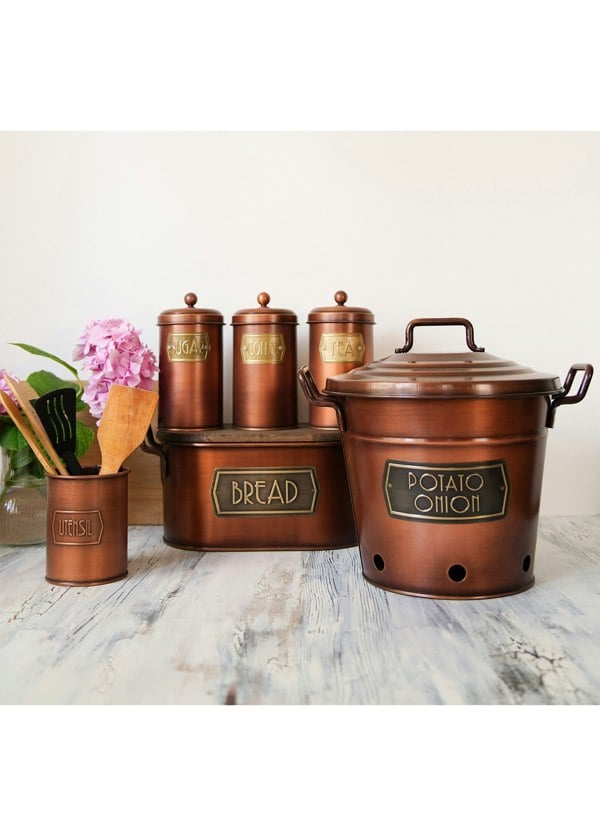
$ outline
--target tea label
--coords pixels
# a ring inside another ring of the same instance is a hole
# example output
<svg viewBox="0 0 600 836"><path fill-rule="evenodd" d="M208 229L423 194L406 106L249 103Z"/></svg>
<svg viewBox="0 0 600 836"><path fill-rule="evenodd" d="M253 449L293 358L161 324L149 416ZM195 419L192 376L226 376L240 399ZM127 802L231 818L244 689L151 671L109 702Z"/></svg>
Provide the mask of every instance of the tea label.
<svg viewBox="0 0 600 836"><path fill-rule="evenodd" d="M312 466L303 468L267 468L237 469L223 468L214 470L211 492L214 508L217 516L269 516L314 514L318 503L319 487L315 470Z"/></svg>
<svg viewBox="0 0 600 836"><path fill-rule="evenodd" d="M365 343L362 333L357 332L353 333L323 333L320 339L319 348L319 353L322 361L326 363L341 363L362 364L365 352Z"/></svg>
<svg viewBox="0 0 600 836"><path fill-rule="evenodd" d="M211 350L211 344L208 334L200 332L198 333L170 333L168 339L166 347L167 357L170 362L202 362L206 360Z"/></svg>
<svg viewBox="0 0 600 836"><path fill-rule="evenodd" d="M286 350L285 340L283 334L279 332L274 333L256 334L244 334L241 340L240 349L243 363L248 364L278 364L283 362Z"/></svg>
<svg viewBox="0 0 600 836"><path fill-rule="evenodd" d="M104 526L100 510L91 510L89 511L54 511L52 519L52 532L54 545L95 545L101 543Z"/></svg>
<svg viewBox="0 0 600 836"><path fill-rule="evenodd" d="M441 522L448 523L488 521L505 517L508 509L510 485L505 461L500 460L480 463L450 464L425 464L388 460L385 465L383 487L388 511L391 516L426 522Z"/></svg>

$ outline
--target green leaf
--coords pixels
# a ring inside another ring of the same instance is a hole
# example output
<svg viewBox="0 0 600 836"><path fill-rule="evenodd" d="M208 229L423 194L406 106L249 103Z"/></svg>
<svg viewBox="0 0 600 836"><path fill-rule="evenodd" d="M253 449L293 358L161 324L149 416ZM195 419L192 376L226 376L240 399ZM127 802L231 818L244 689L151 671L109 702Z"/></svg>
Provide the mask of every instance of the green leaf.
<svg viewBox="0 0 600 836"><path fill-rule="evenodd" d="M6 419L3 417L0 421L0 446L10 451L18 451L29 447L24 437L14 424L10 418Z"/></svg>
<svg viewBox="0 0 600 836"><path fill-rule="evenodd" d="M78 395L78 404L79 402L78 410L86 407L80 399L82 388L78 383L71 381L66 381L58 377L52 373L44 370L40 370L32 373L28 376L27 381L35 390L40 396L61 388L74 388Z"/></svg>
<svg viewBox="0 0 600 836"><path fill-rule="evenodd" d="M77 419L76 424L76 454L77 458L81 457L89 448L93 442L95 433L93 429Z"/></svg>
<svg viewBox="0 0 600 836"><path fill-rule="evenodd" d="M75 368L56 356L39 348L23 343L11 343L11 344L21 348L29 353L47 358L59 364L72 373L75 378L78 378L78 373Z"/></svg>

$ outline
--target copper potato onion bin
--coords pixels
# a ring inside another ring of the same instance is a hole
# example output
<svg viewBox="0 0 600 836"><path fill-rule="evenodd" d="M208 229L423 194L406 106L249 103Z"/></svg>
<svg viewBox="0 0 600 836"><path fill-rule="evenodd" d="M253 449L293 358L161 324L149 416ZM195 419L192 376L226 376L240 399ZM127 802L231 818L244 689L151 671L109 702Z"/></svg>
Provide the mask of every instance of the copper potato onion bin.
<svg viewBox="0 0 600 836"><path fill-rule="evenodd" d="M407 326L405 345L391 356L327 380L324 390L319 392L307 367L299 371L300 382L311 404L337 410L364 575L370 582L396 592L436 598L487 598L519 593L534 584L534 565L547 429L553 426L557 406L582 401L594 372L591 364L572 365L562 385L559 378L495 357L476 345L471 322L458 318L412 320ZM465 326L468 352L421 354L411 352L415 326ZM570 395L577 373L582 372L577 392Z"/></svg>

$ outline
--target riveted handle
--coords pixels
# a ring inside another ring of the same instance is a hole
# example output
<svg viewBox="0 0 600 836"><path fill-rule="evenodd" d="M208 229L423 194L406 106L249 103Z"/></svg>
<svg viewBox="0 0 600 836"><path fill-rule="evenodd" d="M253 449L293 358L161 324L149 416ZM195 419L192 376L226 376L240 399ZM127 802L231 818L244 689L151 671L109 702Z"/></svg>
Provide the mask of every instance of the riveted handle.
<svg viewBox="0 0 600 836"><path fill-rule="evenodd" d="M298 372L298 376L301 387L307 399L313 406L333 408L336 412L338 417L338 424L341 432L345 432L346 428L345 416L341 406L336 399L327 397L320 392L308 367L305 364Z"/></svg>
<svg viewBox="0 0 600 836"><path fill-rule="evenodd" d="M589 387L594 371L592 364L573 364L570 368L565 378L562 389L555 397L551 399L549 404L546 421L546 427L551 428L554 426L555 414L556 408L562 405L577 403L581 401L585 396ZM568 395L571 389L577 373L579 371L583 372L578 391L573 395Z"/></svg>
<svg viewBox="0 0 600 836"><path fill-rule="evenodd" d="M468 320L464 318L454 317L446 318L421 318L410 321L406 327L405 336L405 345L401 348L396 348L394 353L406 353L413 347L413 336L414 328L418 326L452 326L457 325L464 326L466 330L466 342L469 349L474 352L483 352L485 349L476 345L474 338L474 329L472 323Z"/></svg>

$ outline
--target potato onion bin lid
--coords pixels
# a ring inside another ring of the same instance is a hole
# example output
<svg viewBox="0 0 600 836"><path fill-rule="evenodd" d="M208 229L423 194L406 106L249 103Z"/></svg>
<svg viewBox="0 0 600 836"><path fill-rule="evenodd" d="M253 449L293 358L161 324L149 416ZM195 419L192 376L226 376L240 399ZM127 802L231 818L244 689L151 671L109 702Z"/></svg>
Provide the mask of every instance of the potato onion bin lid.
<svg viewBox="0 0 600 836"><path fill-rule="evenodd" d="M158 318L158 325L208 324L223 325L223 316L220 311L213 309L204 309L195 307L199 297L194 293L190 292L185 295L184 300L187 307L166 310L161 313Z"/></svg>
<svg viewBox="0 0 600 836"><path fill-rule="evenodd" d="M308 315L308 324L319 323L339 323L343 322L354 323L363 323L374 324L375 321L373 312L367 308L361 307L346 306L348 295L345 291L341 290L336 292L334 296L335 306L314 308Z"/></svg>
<svg viewBox="0 0 600 836"><path fill-rule="evenodd" d="M271 296L265 292L260 292L257 297L257 301L260 307L245 309L236 312L232 318L232 325L253 324L253 325L284 324L288 324L297 325L297 316L292 310L280 308L268 308Z"/></svg>
<svg viewBox="0 0 600 836"><path fill-rule="evenodd" d="M462 318L413 319L407 326L405 345L390 356L326 380L325 394L380 398L488 398L514 396L554 395L561 391L560 379L552 374L537 372L532 369L487 353L475 344L472 323ZM411 353L414 328L418 326L438 326L463 325L466 330L466 340L469 351L462 353Z"/></svg>

